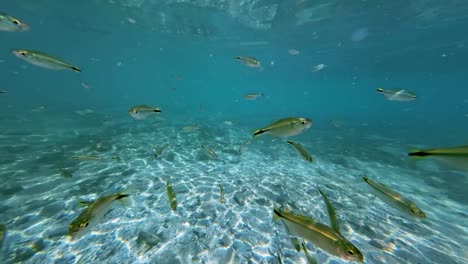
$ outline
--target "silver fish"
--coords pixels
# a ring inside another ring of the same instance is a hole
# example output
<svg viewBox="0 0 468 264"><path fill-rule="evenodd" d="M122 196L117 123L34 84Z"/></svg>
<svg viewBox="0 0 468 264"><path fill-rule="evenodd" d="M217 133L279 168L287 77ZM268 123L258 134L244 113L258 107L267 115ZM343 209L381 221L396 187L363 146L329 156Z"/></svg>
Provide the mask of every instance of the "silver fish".
<svg viewBox="0 0 468 264"><path fill-rule="evenodd" d="M138 120L142 120L145 119L151 115L159 113L161 113L161 109L145 105L138 105L134 107L133 107L128 111L130 115L134 118Z"/></svg>
<svg viewBox="0 0 468 264"><path fill-rule="evenodd" d="M69 234L73 240L82 235L87 231L89 231L96 222L105 215L111 203L118 200L128 197L130 195L120 193L101 197L95 201L88 202L89 206L69 225Z"/></svg>
<svg viewBox="0 0 468 264"><path fill-rule="evenodd" d="M404 90L385 90L381 88L378 88L377 91L385 96L388 100L393 101L412 101L416 99L417 98L416 94L415 94L412 92Z"/></svg>
<svg viewBox="0 0 468 264"><path fill-rule="evenodd" d="M377 196L387 203L395 208L400 210L410 215L415 216L421 218L425 218L426 214L420 209L411 201L404 197L400 194L392 190L388 187L380 183L374 181L365 176L364 175L363 180L373 188L376 190Z"/></svg>
<svg viewBox="0 0 468 264"><path fill-rule="evenodd" d="M8 15L4 13L0 13L0 31L15 32L20 32L29 30L29 26L23 22L18 19Z"/></svg>
<svg viewBox="0 0 468 264"><path fill-rule="evenodd" d="M312 162L313 160L311 156L310 155L301 144L294 142L290 140L288 140L287 143L293 146L297 151L303 158L305 160L309 162Z"/></svg>
<svg viewBox="0 0 468 264"><path fill-rule="evenodd" d="M18 57L36 66L52 70L66 70L64 69L72 70L76 72L81 72L81 69L62 60L40 51L20 49L12 49L12 53Z"/></svg>
<svg viewBox="0 0 468 264"><path fill-rule="evenodd" d="M281 119L267 126L257 130L253 134L253 139L261 135L268 134L272 135L272 136L285 138L297 135L307 130L311 127L312 123L310 119L301 117L292 117L288 118Z"/></svg>

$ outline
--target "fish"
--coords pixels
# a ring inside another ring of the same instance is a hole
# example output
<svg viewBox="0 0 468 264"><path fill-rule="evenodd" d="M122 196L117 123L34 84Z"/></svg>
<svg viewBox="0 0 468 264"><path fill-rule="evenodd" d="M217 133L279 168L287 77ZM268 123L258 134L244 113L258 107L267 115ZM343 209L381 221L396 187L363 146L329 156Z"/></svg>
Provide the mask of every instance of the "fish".
<svg viewBox="0 0 468 264"><path fill-rule="evenodd" d="M8 15L0 12L0 31L15 32L22 32L26 31L30 29L28 25L20 20L11 16Z"/></svg>
<svg viewBox="0 0 468 264"><path fill-rule="evenodd" d="M430 149L422 150L418 150L408 153L408 156L420 158L431 157L439 159L452 167L464 170L468 170L468 144L463 146L459 146L443 148Z"/></svg>
<svg viewBox="0 0 468 264"><path fill-rule="evenodd" d="M6 226L4 224L0 224L0 252L3 247L4 241L6 240L7 232Z"/></svg>
<svg viewBox="0 0 468 264"><path fill-rule="evenodd" d="M301 144L288 140L287 143L288 143L294 147L297 151L303 158L305 160L309 162L312 162L313 160L311 156L310 155Z"/></svg>
<svg viewBox="0 0 468 264"><path fill-rule="evenodd" d="M220 190L220 202L224 204L225 202L224 194L224 190L222 186L220 185L222 184L219 184Z"/></svg>
<svg viewBox="0 0 468 264"><path fill-rule="evenodd" d="M250 94L246 94L244 97L245 99L250 100L254 100L259 98L260 97L264 96L264 93L254 93Z"/></svg>
<svg viewBox="0 0 468 264"><path fill-rule="evenodd" d="M332 228L336 230L338 232L340 232L340 229L338 221L337 222L336 212L333 206L326 195L319 189L318 190L323 199L325 203L330 220Z"/></svg>
<svg viewBox="0 0 468 264"><path fill-rule="evenodd" d="M302 250L303 250L305 254L309 264L318 264L318 263L315 258L312 257L312 256L307 249L305 245L304 241L301 241Z"/></svg>
<svg viewBox="0 0 468 264"><path fill-rule="evenodd" d="M170 205L170 206L174 212L177 208L177 204L176 195L173 189L171 183L170 185L169 179L166 183L166 190L168 197Z"/></svg>
<svg viewBox="0 0 468 264"><path fill-rule="evenodd" d="M290 237L291 241L291 242L298 253L299 251L300 253L301 249L300 242L298 238L296 237Z"/></svg>
<svg viewBox="0 0 468 264"><path fill-rule="evenodd" d="M138 120L142 120L145 119L151 115L159 113L161 113L161 109L145 105L138 105L129 109L129 114L134 118Z"/></svg>
<svg viewBox="0 0 468 264"><path fill-rule="evenodd" d="M239 155L242 155L243 150L247 144L251 142L251 140L249 139L240 144L238 149Z"/></svg>
<svg viewBox="0 0 468 264"><path fill-rule="evenodd" d="M16 56L36 66L52 70L72 70L76 72L81 72L81 69L77 67L62 60L40 51L33 50L17 49L12 49L12 53Z"/></svg>
<svg viewBox="0 0 468 264"><path fill-rule="evenodd" d="M277 137L284 138L294 136L302 133L310 128L312 124L312 122L310 119L301 117L291 117L287 118L281 119L263 128L256 130L253 134L253 138L257 137L264 134L268 134Z"/></svg>
<svg viewBox="0 0 468 264"><path fill-rule="evenodd" d="M404 197L400 194L392 190L385 185L372 180L365 176L362 179L374 189L376 190L377 196L387 203L393 207L410 215L420 218L426 218L426 214L420 209L411 201Z"/></svg>
<svg viewBox="0 0 468 264"><path fill-rule="evenodd" d="M288 52L292 55L296 55L300 54L300 51L298 50L293 49L289 49Z"/></svg>
<svg viewBox="0 0 468 264"><path fill-rule="evenodd" d="M283 264L282 255L281 257L282 253L280 248L278 248L277 251L277 256L278 262L279 264Z"/></svg>
<svg viewBox="0 0 468 264"><path fill-rule="evenodd" d="M111 159L114 160L121 160L121 157L119 156L112 156Z"/></svg>
<svg viewBox="0 0 468 264"><path fill-rule="evenodd" d="M69 230L68 234L71 238L73 240L79 237L90 230L105 214L108 210L110 205L115 201L128 197L130 195L121 193L109 195L107 196L103 196L94 201L88 203L89 205L81 213L69 226Z"/></svg>
<svg viewBox="0 0 468 264"><path fill-rule="evenodd" d="M217 158L217 155L215 151L208 147L204 145L201 145L202 148L213 158Z"/></svg>
<svg viewBox="0 0 468 264"><path fill-rule="evenodd" d="M279 210L274 204L273 217L274 220L281 219L290 235L303 238L332 255L342 258L349 261L364 262L364 257L357 247L356 247L343 236L340 231L318 222L312 218L302 215L295 214ZM336 220L331 219L331 223Z"/></svg>
<svg viewBox="0 0 468 264"><path fill-rule="evenodd" d="M155 148L155 155L154 153L155 158L159 158L160 157L167 146L168 145L164 145L162 146L158 146L160 147Z"/></svg>
<svg viewBox="0 0 468 264"><path fill-rule="evenodd" d="M321 70L327 66L328 65L323 64L319 64L314 66L313 66L311 70L313 72L317 72Z"/></svg>
<svg viewBox="0 0 468 264"><path fill-rule="evenodd" d="M246 65L253 68L261 68L261 62L257 59L253 57L249 56L238 56L237 55L236 60L243 62Z"/></svg>
<svg viewBox="0 0 468 264"><path fill-rule="evenodd" d="M378 92L384 95L388 100L393 101L411 101L415 100L417 96L412 92L404 90L385 90L381 88L378 88L377 91Z"/></svg>
<svg viewBox="0 0 468 264"><path fill-rule="evenodd" d="M96 156L72 156L72 159L85 160L101 160L101 158Z"/></svg>
<svg viewBox="0 0 468 264"><path fill-rule="evenodd" d="M182 132L187 133L195 132L196 131L200 130L200 124L194 124L196 125L186 126L182 128Z"/></svg>
<svg viewBox="0 0 468 264"><path fill-rule="evenodd" d="M0 94L7 94L7 91L0 91Z"/></svg>
<svg viewBox="0 0 468 264"><path fill-rule="evenodd" d="M58 169L59 172L61 176L65 177L66 178L72 178L72 173L70 171L63 169Z"/></svg>

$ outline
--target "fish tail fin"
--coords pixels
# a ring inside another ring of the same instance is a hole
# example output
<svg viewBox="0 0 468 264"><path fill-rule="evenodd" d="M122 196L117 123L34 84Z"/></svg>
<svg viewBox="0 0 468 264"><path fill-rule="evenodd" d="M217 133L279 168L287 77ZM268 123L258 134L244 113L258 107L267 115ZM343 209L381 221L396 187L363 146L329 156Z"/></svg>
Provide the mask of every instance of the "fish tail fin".
<svg viewBox="0 0 468 264"><path fill-rule="evenodd" d="M258 137L260 135L266 132L267 130L260 129L255 131L254 131L252 139L254 139Z"/></svg>
<svg viewBox="0 0 468 264"><path fill-rule="evenodd" d="M127 194L121 193L120 195L119 193L115 200L119 200L124 198L129 197L129 194Z"/></svg>
<svg viewBox="0 0 468 264"><path fill-rule="evenodd" d="M115 199L116 200L117 200L123 205L126 207L131 207L131 204L130 199L124 199L129 197L129 194L125 193L119 193Z"/></svg>
<svg viewBox="0 0 468 264"><path fill-rule="evenodd" d="M274 205L273 216L272 221L274 221L280 218L281 217L281 213L280 213L278 208L277 207L275 203Z"/></svg>
<svg viewBox="0 0 468 264"><path fill-rule="evenodd" d="M82 72L81 69L75 66L72 66L69 68L76 72Z"/></svg>
<svg viewBox="0 0 468 264"><path fill-rule="evenodd" d="M412 150L408 153L408 157L409 156L416 158L420 158L425 157L430 155L431 154L425 151L417 150L412 149L414 150Z"/></svg>

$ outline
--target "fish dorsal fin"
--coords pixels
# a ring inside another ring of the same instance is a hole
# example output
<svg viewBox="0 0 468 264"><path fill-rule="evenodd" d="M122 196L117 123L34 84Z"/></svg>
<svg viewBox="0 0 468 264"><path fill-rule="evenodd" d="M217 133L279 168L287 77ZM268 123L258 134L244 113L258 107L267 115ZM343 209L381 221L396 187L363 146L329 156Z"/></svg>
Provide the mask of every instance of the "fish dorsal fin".
<svg viewBox="0 0 468 264"><path fill-rule="evenodd" d="M319 189L318 190L319 192L323 198L324 201L326 205L330 220L331 225L333 229L339 233L340 233L340 231L339 224L337 219L335 210L333 206L325 194Z"/></svg>

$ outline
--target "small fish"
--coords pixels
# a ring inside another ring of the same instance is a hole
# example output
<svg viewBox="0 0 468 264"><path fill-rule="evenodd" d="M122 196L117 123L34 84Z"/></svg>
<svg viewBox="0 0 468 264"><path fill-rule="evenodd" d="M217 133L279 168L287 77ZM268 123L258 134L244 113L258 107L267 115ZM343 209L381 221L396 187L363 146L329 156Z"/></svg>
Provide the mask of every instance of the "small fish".
<svg viewBox="0 0 468 264"><path fill-rule="evenodd" d="M415 216L421 218L425 218L426 214L420 209L411 201L404 197L400 194L392 190L386 186L380 183L374 181L366 177L363 177L363 180L367 183L373 188L377 191L377 195L385 202L397 209L398 209L410 215Z"/></svg>
<svg viewBox="0 0 468 264"><path fill-rule="evenodd" d="M182 128L182 132L186 133L190 133L192 132L199 131L200 129L200 125L198 124L194 124L196 125L186 126Z"/></svg>
<svg viewBox="0 0 468 264"><path fill-rule="evenodd" d="M69 236L71 236L72 240L82 235L86 232L91 229L93 225L97 222L104 216L112 202L128 197L130 195L120 193L101 197L94 201L88 202L89 206L69 225Z"/></svg>
<svg viewBox="0 0 468 264"><path fill-rule="evenodd" d="M282 255L281 257L282 253L280 248L277 249L277 254L278 262L279 264L283 264Z"/></svg>
<svg viewBox="0 0 468 264"><path fill-rule="evenodd" d="M241 144L238 149L239 155L242 155L243 150L246 145L251 142L250 138L249 140L247 140L242 143Z"/></svg>
<svg viewBox="0 0 468 264"><path fill-rule="evenodd" d="M364 257L361 252L338 231L316 221L312 218L302 215L295 214L288 212L279 210L275 204L273 212L273 220L281 219L286 227L288 232L291 236L302 237L318 247L335 256L337 256L349 261L364 262ZM331 222L336 221L336 219L332 221Z"/></svg>
<svg viewBox="0 0 468 264"><path fill-rule="evenodd" d="M298 143L288 140L287 143L288 143L294 147L297 151L303 158L305 160L309 162L312 162L313 160L312 158L302 145Z"/></svg>
<svg viewBox="0 0 468 264"><path fill-rule="evenodd" d="M85 160L101 160L101 158L96 156L72 156L72 159Z"/></svg>
<svg viewBox="0 0 468 264"><path fill-rule="evenodd" d="M177 207L177 204L176 195L171 185L168 180L166 184L166 189L168 197L170 203L170 207L175 211Z"/></svg>
<svg viewBox="0 0 468 264"><path fill-rule="evenodd" d="M60 169L58 170L60 174L60 175L66 178L72 178L73 175L72 174L70 171L64 169Z"/></svg>
<svg viewBox="0 0 468 264"><path fill-rule="evenodd" d="M264 95L264 93L254 93L252 94L246 94L244 97L245 99L250 100L255 100L259 98L259 97L263 97Z"/></svg>
<svg viewBox="0 0 468 264"><path fill-rule="evenodd" d="M236 60L243 62L246 65L253 68L260 68L261 66L261 62L255 58L250 56L238 56L237 55Z"/></svg>
<svg viewBox="0 0 468 264"><path fill-rule="evenodd" d="M33 112L40 112L48 108L44 106L40 106L38 107L37 107L31 110Z"/></svg>
<svg viewBox="0 0 468 264"><path fill-rule="evenodd" d="M289 49L288 52L292 55L296 55L300 54L300 51L293 49Z"/></svg>
<svg viewBox="0 0 468 264"><path fill-rule="evenodd" d="M156 148L155 147L155 152L154 154L155 158L159 158L160 157L167 146L168 145L162 145L164 146L160 146Z"/></svg>
<svg viewBox="0 0 468 264"><path fill-rule="evenodd" d="M304 242L305 241L301 241L301 245L303 250L305 254L309 264L318 264L318 262L314 259L316 258L313 258L307 249Z"/></svg>
<svg viewBox="0 0 468 264"><path fill-rule="evenodd" d="M312 67L311 71L313 72L317 72L321 70L328 65L323 64L319 64L317 65Z"/></svg>
<svg viewBox="0 0 468 264"><path fill-rule="evenodd" d="M468 145L464 146L460 146L444 148L429 149L423 150L419 150L408 153L409 156L420 157L446 157L463 158L467 158L468 160Z"/></svg>
<svg viewBox="0 0 468 264"><path fill-rule="evenodd" d="M201 145L202 148L213 158L217 158L217 153L216 155L215 151L208 147L204 145Z"/></svg>
<svg viewBox="0 0 468 264"><path fill-rule="evenodd" d="M223 205L225 203L224 192L224 190L222 186L220 185L222 184L219 184L220 190L220 201Z"/></svg>
<svg viewBox="0 0 468 264"><path fill-rule="evenodd" d="M29 30L29 26L23 22L16 18L10 16L4 13L0 13L0 31L15 32L21 32Z"/></svg>
<svg viewBox="0 0 468 264"><path fill-rule="evenodd" d="M68 63L57 58L42 52L33 50L13 49L12 53L18 57L36 66L48 69L55 70L63 70L67 69L72 70L76 72L81 72L81 70L77 67Z"/></svg>
<svg viewBox="0 0 468 264"><path fill-rule="evenodd" d="M281 119L261 129L255 131L252 138L265 134L269 134L276 137L282 137L282 138L294 136L299 134L307 130L311 127L312 123L310 119L301 117L292 117L288 118Z"/></svg>
<svg viewBox="0 0 468 264"><path fill-rule="evenodd" d="M121 157L119 156L112 156L111 159L114 160L121 160Z"/></svg>
<svg viewBox="0 0 468 264"><path fill-rule="evenodd" d="M161 113L161 109L159 108L155 108L150 106L144 105L138 105L134 107L133 107L128 111L130 115L134 118L138 120L142 120L145 119L151 115L159 113Z"/></svg>
<svg viewBox="0 0 468 264"><path fill-rule="evenodd" d="M7 91L0 91L0 94L7 94Z"/></svg>
<svg viewBox="0 0 468 264"><path fill-rule="evenodd" d="M327 209L331 224L332 228L336 230L338 232L340 232L340 229L336 214L336 212L333 206L326 195L319 189L318 190L324 201Z"/></svg>
<svg viewBox="0 0 468 264"><path fill-rule="evenodd" d="M81 86L86 89L90 89L91 87L88 83L84 82L81 82Z"/></svg>
<svg viewBox="0 0 468 264"><path fill-rule="evenodd" d="M377 91L384 95L388 100L393 101L411 101L415 100L417 96L412 92L404 90L385 90L381 88L378 88Z"/></svg>
<svg viewBox="0 0 468 264"><path fill-rule="evenodd" d="M6 238L7 232L6 226L4 224L0 224L0 252L3 246L3 244Z"/></svg>

